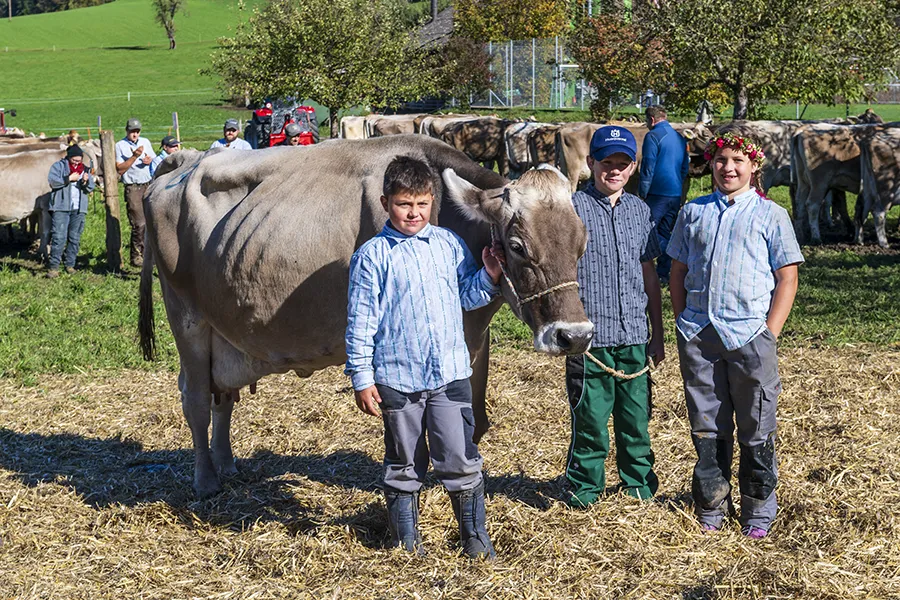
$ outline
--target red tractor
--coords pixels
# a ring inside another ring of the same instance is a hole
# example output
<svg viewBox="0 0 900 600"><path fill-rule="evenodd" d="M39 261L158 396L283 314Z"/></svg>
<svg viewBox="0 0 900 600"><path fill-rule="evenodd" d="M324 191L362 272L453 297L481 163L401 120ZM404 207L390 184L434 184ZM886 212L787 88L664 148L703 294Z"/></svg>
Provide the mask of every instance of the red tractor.
<svg viewBox="0 0 900 600"><path fill-rule="evenodd" d="M263 107L254 110L252 118L245 127L244 137L253 148L264 148L282 144L286 140L285 129L290 123L295 123L301 127L300 140L300 145L310 145L319 142L319 134L315 108L290 101L286 102L266 101Z"/></svg>

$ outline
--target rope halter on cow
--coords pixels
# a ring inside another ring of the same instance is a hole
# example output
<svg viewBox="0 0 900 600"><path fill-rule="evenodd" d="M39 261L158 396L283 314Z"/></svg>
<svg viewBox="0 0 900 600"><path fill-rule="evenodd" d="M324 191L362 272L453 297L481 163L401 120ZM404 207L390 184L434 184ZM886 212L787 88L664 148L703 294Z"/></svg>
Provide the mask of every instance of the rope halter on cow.
<svg viewBox="0 0 900 600"><path fill-rule="evenodd" d="M516 301L520 313L523 305L562 289L573 286L578 287L579 285L577 281L571 281L558 284L526 297L524 299L520 297L513 283L508 274L505 264L501 260L500 265L502 274L508 286ZM491 225L490 229L491 235L492 247L497 240L495 236L494 225Z"/></svg>
<svg viewBox="0 0 900 600"><path fill-rule="evenodd" d="M500 265L502 274L508 286L516 301L520 313L523 305L542 297L565 288L579 286L578 281L572 281L561 283L521 299L513 283L508 274L505 264L501 260ZM602 362L589 353L589 351L585 351L583 354L605 372L612 376L622 380L633 380L649 372L653 364L651 359L649 364L639 371L632 374L627 374L620 370L613 369ZM493 224L490 229L492 245L497 241Z"/></svg>

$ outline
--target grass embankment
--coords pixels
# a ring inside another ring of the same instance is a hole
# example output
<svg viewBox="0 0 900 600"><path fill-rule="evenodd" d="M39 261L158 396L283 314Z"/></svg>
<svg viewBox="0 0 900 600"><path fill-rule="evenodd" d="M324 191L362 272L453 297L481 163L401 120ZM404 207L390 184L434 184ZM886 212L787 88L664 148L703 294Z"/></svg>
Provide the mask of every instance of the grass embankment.
<svg viewBox="0 0 900 600"><path fill-rule="evenodd" d="M219 136L226 118L248 119L249 111L228 107L215 87L216 79L198 73L209 65L209 54L215 49L217 37L226 36L257 2L247 1L248 10L241 14L236 0L190 0L187 14L176 15L178 47L170 52L164 30L154 22L151 4L145 0L119 0L105 5L50 14L36 15L0 21L0 72L17 74L0 88L0 106L18 111L16 117L7 116L7 125L55 136L73 128L96 137L97 117L102 117L103 127L124 136L124 124L129 117L141 118L145 136L155 143L171 131L173 112L178 112L182 139L202 149Z"/></svg>
<svg viewBox="0 0 900 600"><path fill-rule="evenodd" d="M40 373L61 373L128 368L176 370L177 355L156 285L156 315L161 363L145 363L139 353L136 336L138 272L130 269L124 277L105 275L104 216L97 206L89 214L76 275L46 280L42 270L24 246L3 250L0 261L0 377L13 377L29 383ZM867 345L900 349L900 306L894 300L894 290L900 289L900 253L876 251L870 245L865 252L831 246L819 249L803 248L808 262L801 267L798 300L785 329L781 344L789 346L828 346ZM514 318L507 307L495 318L493 335L500 348L529 347L531 336L526 326ZM668 341L674 341L671 310L664 292ZM782 204L788 203L785 191L774 189L772 195ZM123 205L123 240L128 240L130 232ZM897 222L893 217L888 224L889 231L896 231Z"/></svg>

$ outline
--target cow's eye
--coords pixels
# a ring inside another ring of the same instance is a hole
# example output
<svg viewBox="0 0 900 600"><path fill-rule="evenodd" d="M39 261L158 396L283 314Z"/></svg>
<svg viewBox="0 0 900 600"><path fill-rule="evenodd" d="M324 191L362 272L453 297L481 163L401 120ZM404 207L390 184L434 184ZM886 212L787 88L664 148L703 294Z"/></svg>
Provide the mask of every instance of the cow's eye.
<svg viewBox="0 0 900 600"><path fill-rule="evenodd" d="M511 240L509 243L509 247L511 251L524 256L525 254L525 249L523 245L519 242L515 240Z"/></svg>

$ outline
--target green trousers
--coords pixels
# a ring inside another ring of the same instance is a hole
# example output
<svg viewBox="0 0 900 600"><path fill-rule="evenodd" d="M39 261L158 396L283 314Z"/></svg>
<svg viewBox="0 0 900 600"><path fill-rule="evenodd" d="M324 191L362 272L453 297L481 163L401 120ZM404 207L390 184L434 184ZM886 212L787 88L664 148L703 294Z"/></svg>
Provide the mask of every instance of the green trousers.
<svg viewBox="0 0 900 600"><path fill-rule="evenodd" d="M584 356L567 357L566 366L566 384L572 419L572 439L568 455L566 475L573 489L572 506L585 506L595 502L606 489L605 462L610 450L608 423L612 414L616 446L616 457L618 472L623 490L630 495L642 499L649 499L657 492L658 480L653 470L654 455L651 449L648 428L650 412L650 384L649 373L631 380L623 380L610 375ZM639 372L647 363L646 344L606 348L591 348L590 353L605 365L628 374Z"/></svg>

